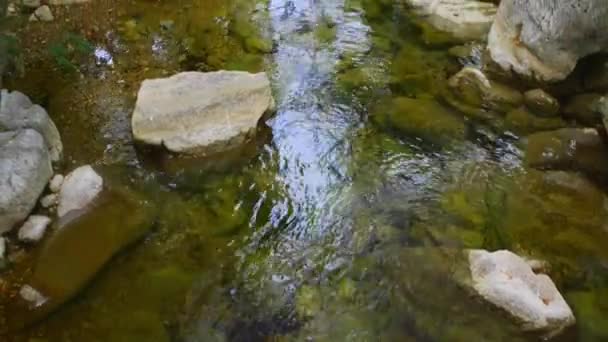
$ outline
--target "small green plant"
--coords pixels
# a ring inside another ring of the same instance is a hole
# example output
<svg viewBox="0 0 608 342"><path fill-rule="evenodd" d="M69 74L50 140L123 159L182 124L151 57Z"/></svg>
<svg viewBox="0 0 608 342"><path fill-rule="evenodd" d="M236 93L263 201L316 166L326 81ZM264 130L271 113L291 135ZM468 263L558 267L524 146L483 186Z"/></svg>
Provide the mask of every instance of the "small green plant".
<svg viewBox="0 0 608 342"><path fill-rule="evenodd" d="M66 33L60 40L53 43L49 46L49 51L58 67L64 71L69 72L74 72L79 69L79 65L84 59L92 54L94 50L94 45L84 37L78 34L72 33Z"/></svg>

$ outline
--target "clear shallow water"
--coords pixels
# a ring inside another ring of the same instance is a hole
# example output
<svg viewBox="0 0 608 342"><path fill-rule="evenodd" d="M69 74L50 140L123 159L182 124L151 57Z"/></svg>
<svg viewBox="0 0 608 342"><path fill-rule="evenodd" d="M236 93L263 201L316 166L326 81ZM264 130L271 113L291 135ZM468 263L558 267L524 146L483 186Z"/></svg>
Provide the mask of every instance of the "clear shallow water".
<svg viewBox="0 0 608 342"><path fill-rule="evenodd" d="M327 341L500 341L537 340L538 336L522 334L500 313L471 296L453 279L462 271L456 257L462 248L505 248L550 261L552 276L575 310L580 323L561 337L565 341L595 341L605 337L606 252L604 194L592 185L574 190L538 171L525 169L519 138L468 119L445 104L446 78L465 64L476 64L476 57L459 60L446 52L454 44L437 32L419 28L405 9L384 0L215 1L203 0L174 3L101 2L58 12L72 21L31 27L21 33L31 54L25 58L28 76L9 83L46 106L60 129L66 149L65 169L93 162L111 186L140 193L155 207L155 223L146 237L113 259L85 290L47 320L7 337L11 341ZM269 72L278 108L255 144L210 161L187 161L141 152L131 141L129 119L140 80L187 70L215 70L221 68ZM82 56L81 75L62 73L38 42L58 40L67 28L83 32L96 45L96 58ZM2 303L10 302L10 293L25 281L33 257L22 257L7 274ZM430 103L443 112L439 126L432 115L416 116L417 109ZM125 218L99 214L98 228L121 226ZM77 18L87 15L96 19L83 25ZM391 113L406 119L396 122Z"/></svg>

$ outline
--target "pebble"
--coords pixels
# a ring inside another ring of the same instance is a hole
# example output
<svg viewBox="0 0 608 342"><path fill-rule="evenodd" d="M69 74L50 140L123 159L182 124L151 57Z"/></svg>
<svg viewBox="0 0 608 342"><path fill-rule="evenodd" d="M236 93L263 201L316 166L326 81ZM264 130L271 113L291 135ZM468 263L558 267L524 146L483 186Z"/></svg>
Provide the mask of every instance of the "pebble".
<svg viewBox="0 0 608 342"><path fill-rule="evenodd" d="M49 188L53 193L57 193L61 190L61 186L62 186L64 180L64 176L60 174L56 174L51 180L49 183Z"/></svg>
<svg viewBox="0 0 608 342"><path fill-rule="evenodd" d="M58 194L53 193L43 197L40 201L41 206L46 209L56 206L58 201Z"/></svg>
<svg viewBox="0 0 608 342"><path fill-rule="evenodd" d="M51 222L51 219L49 217L38 215L31 215L19 230L18 234L19 240L26 242L36 242L40 240L43 236L48 226Z"/></svg>
<svg viewBox="0 0 608 342"><path fill-rule="evenodd" d="M19 293L22 298L28 302L33 303L35 307L38 307L44 304L48 299L49 298L44 297L40 292L29 285L25 285L20 289Z"/></svg>
<svg viewBox="0 0 608 342"><path fill-rule="evenodd" d="M30 16L29 21L42 21L46 22L54 20L54 17L49 6L45 5L43 5L36 9L32 15Z"/></svg>

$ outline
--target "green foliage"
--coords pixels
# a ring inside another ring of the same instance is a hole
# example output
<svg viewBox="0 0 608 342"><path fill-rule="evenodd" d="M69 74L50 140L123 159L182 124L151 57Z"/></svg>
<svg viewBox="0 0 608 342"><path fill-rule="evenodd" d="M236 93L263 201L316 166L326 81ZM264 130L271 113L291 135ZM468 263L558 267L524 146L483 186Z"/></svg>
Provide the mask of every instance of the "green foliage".
<svg viewBox="0 0 608 342"><path fill-rule="evenodd" d="M94 46L84 37L78 34L72 33L65 33L61 39L49 45L49 51L54 60L59 68L67 72L73 72L78 70L78 66L82 60L91 54L94 50Z"/></svg>

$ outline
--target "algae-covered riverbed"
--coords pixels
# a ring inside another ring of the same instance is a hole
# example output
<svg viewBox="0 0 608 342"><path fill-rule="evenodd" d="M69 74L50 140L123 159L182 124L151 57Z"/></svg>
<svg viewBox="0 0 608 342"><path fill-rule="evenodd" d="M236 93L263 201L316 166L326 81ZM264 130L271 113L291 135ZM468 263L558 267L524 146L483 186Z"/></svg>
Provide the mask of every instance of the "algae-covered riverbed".
<svg viewBox="0 0 608 342"><path fill-rule="evenodd" d="M460 270L454 254L467 248L506 249L549 262L549 273L573 310L578 322L554 340L597 341L608 339L608 243L606 198L603 186L574 172L546 172L526 167L524 129L533 124L515 120L502 124L464 114L449 103L447 80L464 66L479 66L482 45L465 45L419 21L399 1L381 0L94 0L84 4L55 8L54 22L25 24L12 19L22 46L23 73L7 79L5 86L27 94L47 109L60 131L65 149L64 170L90 162L112 188L121 193L137 193L136 204L109 197L79 235L82 254L62 262L62 255L52 255L53 263L78 268L92 267L101 248L95 243L112 244L98 231L140 220L152 227L104 266L87 287L46 319L12 330L21 313L11 310L11 299L31 273L38 246L20 246L11 265L0 274L0 341L536 341L539 335L522 332L506 315L463 289L454 279ZM223 69L268 73L278 110L261 124L257 140L241 149L200 161L142 149L132 140L130 118L141 81L188 70L213 71ZM47 265L50 276L61 280L63 266Z"/></svg>

